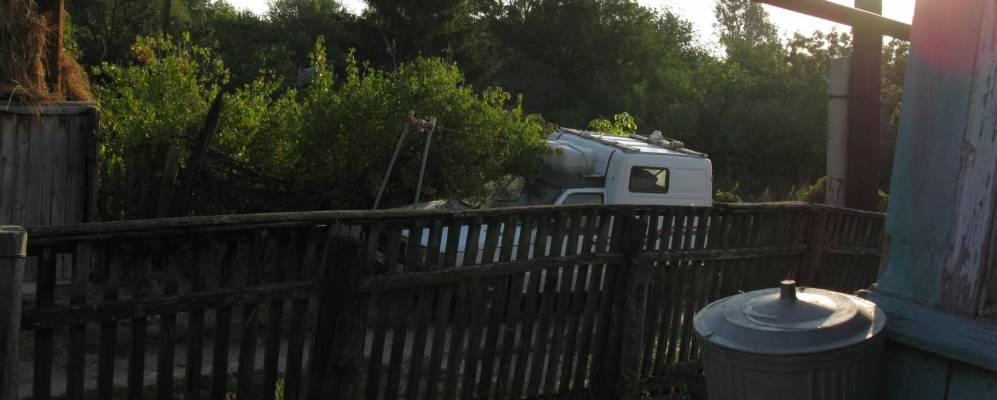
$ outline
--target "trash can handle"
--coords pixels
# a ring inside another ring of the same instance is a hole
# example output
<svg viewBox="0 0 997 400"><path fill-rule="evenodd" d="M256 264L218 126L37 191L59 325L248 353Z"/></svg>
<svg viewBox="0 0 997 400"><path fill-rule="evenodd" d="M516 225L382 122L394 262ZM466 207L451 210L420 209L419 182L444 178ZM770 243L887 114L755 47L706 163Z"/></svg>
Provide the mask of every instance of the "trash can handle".
<svg viewBox="0 0 997 400"><path fill-rule="evenodd" d="M797 299L796 290L797 284L795 280L783 280L780 284L781 291L780 294L780 299L786 301L794 301Z"/></svg>

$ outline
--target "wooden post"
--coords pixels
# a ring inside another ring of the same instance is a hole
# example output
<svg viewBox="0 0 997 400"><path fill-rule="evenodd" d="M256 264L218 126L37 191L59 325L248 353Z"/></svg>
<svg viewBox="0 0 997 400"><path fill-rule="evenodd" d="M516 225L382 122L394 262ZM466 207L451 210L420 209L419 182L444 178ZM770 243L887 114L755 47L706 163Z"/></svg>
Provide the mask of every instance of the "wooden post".
<svg viewBox="0 0 997 400"><path fill-rule="evenodd" d="M14 400L18 398L17 384L20 325L21 319L21 294L26 252L27 233L19 226L0 226L0 400Z"/></svg>
<svg viewBox="0 0 997 400"><path fill-rule="evenodd" d="M352 398L359 372L362 352L363 333L358 330L362 322L358 313L359 298L358 281L363 271L359 263L360 247L356 241L351 238L334 236L331 230L326 248L328 253L319 259L331 261L320 265L324 290L320 302L315 331L315 342L312 348L309 391L309 398L314 400L333 398Z"/></svg>
<svg viewBox="0 0 997 400"><path fill-rule="evenodd" d="M174 183L179 165L179 159L181 151L180 147L175 145L170 147L162 173L158 194L156 209L154 216L157 218L163 218L167 216L170 200L172 199Z"/></svg>
<svg viewBox="0 0 997 400"><path fill-rule="evenodd" d="M628 212L622 219L623 226L621 239L625 262L620 267L615 293L609 334L605 346L605 356L601 366L596 366L598 372L592 374L596 380L594 390L596 398L632 398L636 393L639 385L643 346L643 341L648 284L652 277L654 271L648 266L641 265L639 260L647 229L648 219Z"/></svg>
<svg viewBox="0 0 997 400"><path fill-rule="evenodd" d="M968 317L976 317L985 269L994 267L983 262L990 225L997 218L995 184L997 177L997 140L995 134L997 115L994 99L997 92L997 51L994 36L997 8L992 0L966 0L957 7L930 1L918 2L902 115L895 159L887 224L888 257L879 281L880 290L913 298Z"/></svg>
<svg viewBox="0 0 997 400"><path fill-rule="evenodd" d="M49 35L46 41L45 62L46 76L51 92L57 95L61 93L61 76L60 59L63 46L63 35L64 15L63 0L37 0L38 10L46 19L49 31Z"/></svg>
<svg viewBox="0 0 997 400"><path fill-rule="evenodd" d="M87 140L87 149L85 161L86 174L84 196L85 194L84 218L83 222L95 222L98 218L98 210L105 211L103 207L98 207L99 199L99 183L100 179L106 179L106 176L99 176L98 150L100 139L100 110L94 107L91 112L92 113L91 128Z"/></svg>
<svg viewBox="0 0 997 400"><path fill-rule="evenodd" d="M846 207L867 210L875 210L877 206L881 167L880 134L882 36L874 29L861 25L853 26L853 52L849 77L847 157L845 197ZM882 0L855 0L858 8L878 14L882 12Z"/></svg>
<svg viewBox="0 0 997 400"><path fill-rule="evenodd" d="M219 91L214 100L210 108L206 117L205 124L200 132L196 147L187 166L184 176L183 188L177 199L177 205L175 215L182 215L186 213L189 199L195 182L203 165L206 161L208 152L211 144L217 132L219 122L223 103L223 92Z"/></svg>
<svg viewBox="0 0 997 400"><path fill-rule="evenodd" d="M427 136L422 159L418 177L415 197L413 207L417 207L420 200L421 189L423 181L426 165L434 131L436 124L436 117L430 117L429 121L430 127Z"/></svg>
<svg viewBox="0 0 997 400"><path fill-rule="evenodd" d="M847 137L848 105L847 98L848 94L850 57L843 57L831 61L828 95L827 148L825 200L826 204L841 207L845 206L845 196L847 165Z"/></svg>

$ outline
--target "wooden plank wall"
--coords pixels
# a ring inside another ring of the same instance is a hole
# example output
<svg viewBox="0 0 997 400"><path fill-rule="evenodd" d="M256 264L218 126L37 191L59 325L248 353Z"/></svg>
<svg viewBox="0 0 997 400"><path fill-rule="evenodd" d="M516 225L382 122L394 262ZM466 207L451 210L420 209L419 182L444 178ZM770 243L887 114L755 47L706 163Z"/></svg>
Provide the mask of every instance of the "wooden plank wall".
<svg viewBox="0 0 997 400"><path fill-rule="evenodd" d="M809 258L806 233L819 207L796 204L722 205L712 208L609 206L573 206L455 212L383 211L287 213L126 221L30 229L28 255L39 264L38 294L24 306L21 391L24 396L82 398L87 396L169 398L174 396L220 398L237 392L241 397L328 398L508 398L587 392L602 382L611 395L619 379L660 377L673 364L699 356L692 332L691 316L708 302L739 291L767 287L802 270ZM70 286L55 286L54 268L60 257L72 266ZM636 249L625 255L620 242L629 234L640 238ZM456 233L461 231L473 245L459 252ZM640 222L623 229L625 217ZM639 311L627 320L622 309ZM626 285L639 282L639 295ZM638 330L619 328L637 321ZM649 274L635 282L632 273Z"/></svg>
<svg viewBox="0 0 997 400"><path fill-rule="evenodd" d="M87 176L93 168L92 163L96 117L95 109L88 104L58 103L53 105L0 107L0 188L0 223L27 226L43 226L73 224L87 222L89 218L88 209L93 184Z"/></svg>
<svg viewBox="0 0 997 400"><path fill-rule="evenodd" d="M0 224L31 226L44 226L74 224L92 221L95 190L95 171L97 115L96 109L90 103L56 103L34 106L12 104L0 108L0 201ZM25 281L34 282L36 275L36 266L30 263L25 270ZM57 276L61 281L69 277L69 266L60 261Z"/></svg>

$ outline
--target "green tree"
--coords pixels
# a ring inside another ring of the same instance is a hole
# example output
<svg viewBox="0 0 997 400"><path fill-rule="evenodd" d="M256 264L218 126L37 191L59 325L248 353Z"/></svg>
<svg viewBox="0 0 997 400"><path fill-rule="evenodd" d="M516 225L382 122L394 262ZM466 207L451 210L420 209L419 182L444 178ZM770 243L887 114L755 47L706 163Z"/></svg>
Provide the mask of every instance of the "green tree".
<svg viewBox="0 0 997 400"><path fill-rule="evenodd" d="M719 30L721 42L726 45L731 41L744 41L754 44L778 42L778 33L776 28L769 20L768 14L760 4L750 0L718 0L714 9L714 13L717 20L715 27Z"/></svg>

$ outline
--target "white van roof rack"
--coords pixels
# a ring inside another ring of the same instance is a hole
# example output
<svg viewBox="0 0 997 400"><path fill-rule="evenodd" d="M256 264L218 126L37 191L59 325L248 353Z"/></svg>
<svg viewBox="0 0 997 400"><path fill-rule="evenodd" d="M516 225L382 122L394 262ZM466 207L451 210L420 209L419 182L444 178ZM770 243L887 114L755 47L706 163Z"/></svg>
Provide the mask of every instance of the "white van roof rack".
<svg viewBox="0 0 997 400"><path fill-rule="evenodd" d="M651 144L655 144L667 149L686 154L706 158L707 154L685 148L685 146L683 142L673 139L665 138L659 130L654 130L649 136L645 136L637 134L633 134L629 135L630 138L642 141Z"/></svg>
<svg viewBox="0 0 997 400"><path fill-rule="evenodd" d="M618 148L628 152L640 152L639 148L620 143L612 140L607 140L603 138L604 135L600 133L592 131L587 131L569 128L560 128L561 132L567 133L588 139L610 146Z"/></svg>

